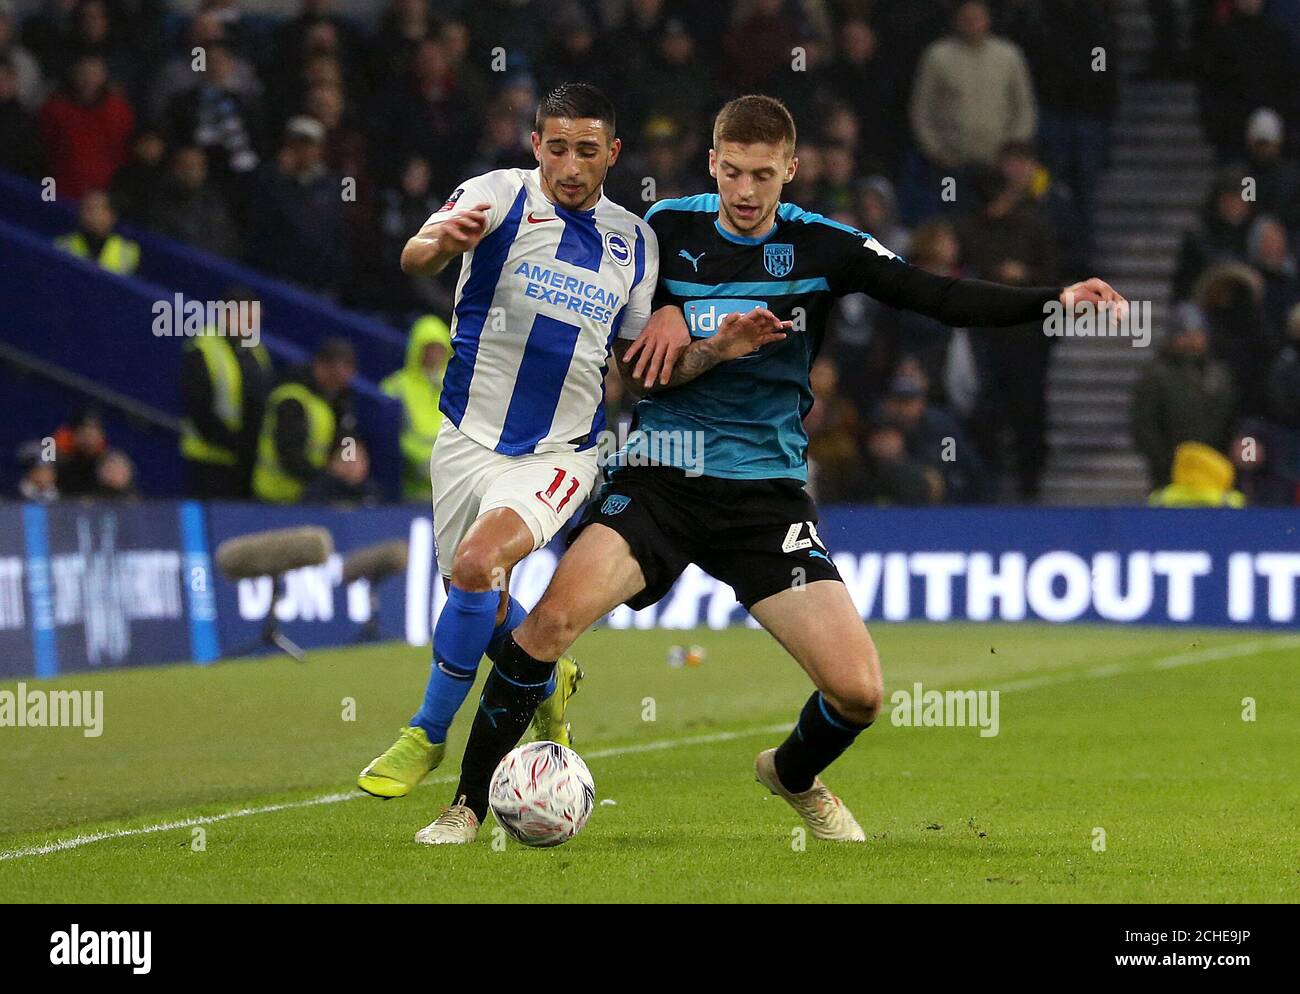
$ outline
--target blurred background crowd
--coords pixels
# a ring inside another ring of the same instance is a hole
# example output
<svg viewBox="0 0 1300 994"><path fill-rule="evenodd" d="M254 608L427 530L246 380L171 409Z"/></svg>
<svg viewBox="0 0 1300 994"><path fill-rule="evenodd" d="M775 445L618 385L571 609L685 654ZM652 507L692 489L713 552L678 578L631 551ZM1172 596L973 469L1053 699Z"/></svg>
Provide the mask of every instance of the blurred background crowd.
<svg viewBox="0 0 1300 994"><path fill-rule="evenodd" d="M457 266L435 280L410 280L397 266L402 246L463 178L496 168L533 166L529 135L538 94L566 79L596 82L614 98L625 148L605 192L639 214L657 199L711 190L705 163L712 115L728 97L757 90L781 97L800 125L799 170L784 199L870 232L916 267L1021 284L1061 284L1105 271L1095 235L1098 196L1124 80L1107 59L1120 29L1112 0L742 0L713 3L654 0L390 0L376 19L357 15L344 0L304 0L286 16L269 16L238 0L50 0L21 8L0 0L0 168L55 183L59 197L82 199L81 222L63 247L129 275L137 257L125 222L230 258L421 335L402 374L429 382L400 397L427 404L440 379ZM1200 91L1200 122L1218 167L1200 223L1185 233L1171 292L1178 305L1133 396L1132 442L1149 462L1152 489L1169 486L1178 446L1195 442L1236 465L1253 502L1296 504L1300 487L1300 284L1293 251L1300 234L1300 0L1144 0L1157 39L1141 78L1194 80ZM817 402L806 420L818 499L895 505L1037 500L1048 451L1046 381L1053 343L1037 324L1013 330L954 329L855 294L840 301L813 374ZM57 472L26 450L25 495L132 493L129 456L111 449L85 410L63 427ZM249 496L273 373L249 366L245 396L262 404L242 419L238 479L190 474L199 496ZM332 454L302 466L294 499L308 499L324 474L359 500L365 484L353 468L340 477ZM203 355L189 360L186 416L216 427ZM1252 475L1242 445L1266 434L1277 453L1269 476ZM347 379L334 377L325 401L343 410ZM611 381L613 417L626 416L632 401ZM348 365L342 342L322 361ZM311 368L289 377L315 390ZM416 434L437 433L436 417Z"/></svg>

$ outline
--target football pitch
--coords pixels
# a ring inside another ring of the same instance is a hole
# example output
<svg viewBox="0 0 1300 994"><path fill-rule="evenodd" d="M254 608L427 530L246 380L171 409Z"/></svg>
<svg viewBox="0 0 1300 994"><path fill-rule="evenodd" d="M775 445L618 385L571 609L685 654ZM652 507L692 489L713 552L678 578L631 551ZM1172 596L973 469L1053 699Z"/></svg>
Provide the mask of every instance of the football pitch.
<svg viewBox="0 0 1300 994"><path fill-rule="evenodd" d="M804 676L770 637L751 629L683 632L593 630L574 649L588 675L571 707L576 743L596 779L598 803L584 832L564 847L535 851L494 836L490 817L474 846L425 848L411 839L448 799L471 713L467 706L452 730L447 763L406 799L382 802L355 791L355 773L391 742L420 699L427 671L427 650L392 644L311 653L305 666L283 658L85 674L27 684L28 689L103 690L103 734L87 738L79 728L0 728L0 900L8 902L734 902L1295 902L1300 895L1300 637L1248 632L1019 625L874 625L886 677L886 711L825 777L867 830L867 845L805 843L792 810L752 781L754 754L780 741L811 689ZM972 727L906 727L891 721L891 696L920 682L926 690L999 690L997 735ZM708 656L699 667L669 667L665 660L673 644L704 646Z"/></svg>

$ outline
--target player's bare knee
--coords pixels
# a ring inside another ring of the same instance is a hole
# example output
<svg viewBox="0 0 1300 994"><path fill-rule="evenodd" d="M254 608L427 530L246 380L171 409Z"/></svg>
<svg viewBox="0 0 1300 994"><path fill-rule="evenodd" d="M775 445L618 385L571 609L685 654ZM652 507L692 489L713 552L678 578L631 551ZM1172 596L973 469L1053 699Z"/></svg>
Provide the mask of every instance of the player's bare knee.
<svg viewBox="0 0 1300 994"><path fill-rule="evenodd" d="M569 648L580 633L573 615L568 608L557 599L544 597L529 615L529 635L535 644L534 648L541 654L539 658L557 658Z"/></svg>
<svg viewBox="0 0 1300 994"><path fill-rule="evenodd" d="M881 709L883 702L883 687L878 679L865 674L863 678L823 691L823 696L839 715L856 725L866 725L874 722Z"/></svg>
<svg viewBox="0 0 1300 994"><path fill-rule="evenodd" d="M471 542L462 542L458 548L453 561L452 572L452 584L464 590L477 592L497 589L500 585L498 580L505 577L505 570L499 562L495 551L482 544Z"/></svg>

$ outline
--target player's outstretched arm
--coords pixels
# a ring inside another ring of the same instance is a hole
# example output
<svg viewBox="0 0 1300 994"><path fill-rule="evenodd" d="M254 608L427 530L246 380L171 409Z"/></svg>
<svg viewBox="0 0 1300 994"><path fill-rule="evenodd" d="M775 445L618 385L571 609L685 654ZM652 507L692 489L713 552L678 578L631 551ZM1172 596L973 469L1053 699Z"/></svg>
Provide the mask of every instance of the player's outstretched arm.
<svg viewBox="0 0 1300 994"><path fill-rule="evenodd" d="M616 342L614 352L625 383L635 394L642 395L679 386L696 378L721 362L747 355L768 344L784 340L793 322L779 320L770 310L756 308L745 314L729 314L722 322L717 333L710 338L695 340L682 352L668 379L657 382L648 377L639 381L630 360L634 359L641 339L634 342ZM676 311L675 319L684 322L679 307L664 307L660 311ZM663 320L672 320L674 315L667 315Z"/></svg>
<svg viewBox="0 0 1300 994"><path fill-rule="evenodd" d="M490 203L481 203L472 208L443 220L427 223L404 247L400 262L402 272L409 276L434 276L449 264L451 260L475 247L487 231Z"/></svg>
<svg viewBox="0 0 1300 994"><path fill-rule="evenodd" d="M1127 301L1105 281L1093 278L1065 287L1028 287L1007 285L976 279L939 276L908 264L869 239L863 245L846 254L847 267L839 284L840 293L863 292L890 306L914 311L956 327L994 327L1019 325L1044 320L1047 306L1058 302L1071 309L1078 304L1104 305L1120 316L1127 307Z"/></svg>

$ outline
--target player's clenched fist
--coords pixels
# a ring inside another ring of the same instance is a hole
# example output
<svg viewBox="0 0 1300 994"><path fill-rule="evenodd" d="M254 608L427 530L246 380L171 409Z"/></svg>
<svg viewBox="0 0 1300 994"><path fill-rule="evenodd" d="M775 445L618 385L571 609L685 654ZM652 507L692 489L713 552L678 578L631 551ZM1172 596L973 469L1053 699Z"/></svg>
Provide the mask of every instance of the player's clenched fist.
<svg viewBox="0 0 1300 994"><path fill-rule="evenodd" d="M1072 310L1078 304L1085 303L1110 306L1117 317L1123 318L1128 309L1128 301L1105 281L1095 277L1067 286L1060 295L1059 300L1066 308Z"/></svg>
<svg viewBox="0 0 1300 994"><path fill-rule="evenodd" d="M787 337L785 332L793 326L791 321L780 321L771 311L764 308L755 308L744 314L733 313L726 316L722 321L712 343L720 360L727 360L747 355L768 344L781 341Z"/></svg>
<svg viewBox="0 0 1300 994"><path fill-rule="evenodd" d="M488 223L487 211L491 209L491 204L481 203L442 222L439 227L440 250L459 254L474 249L486 232Z"/></svg>
<svg viewBox="0 0 1300 994"><path fill-rule="evenodd" d="M475 248L487 231L490 203L480 203L447 219L430 223L407 242L401 257L401 268L404 273L411 276L435 276L455 257Z"/></svg>

